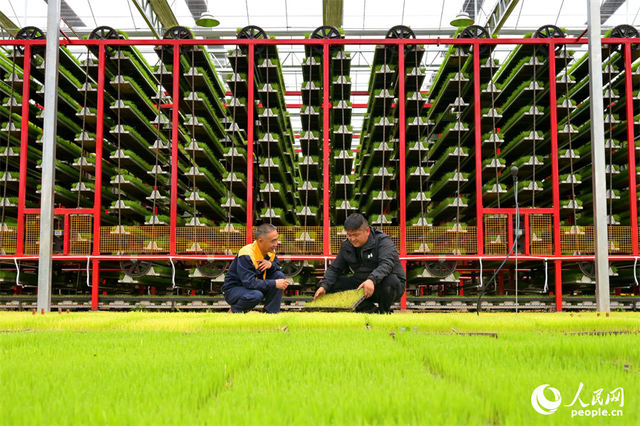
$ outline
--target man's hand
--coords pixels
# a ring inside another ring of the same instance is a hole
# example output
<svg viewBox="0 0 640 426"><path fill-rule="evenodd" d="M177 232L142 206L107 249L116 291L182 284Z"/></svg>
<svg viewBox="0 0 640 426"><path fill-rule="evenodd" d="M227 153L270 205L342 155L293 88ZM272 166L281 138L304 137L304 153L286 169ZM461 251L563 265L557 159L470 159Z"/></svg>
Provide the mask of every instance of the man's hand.
<svg viewBox="0 0 640 426"><path fill-rule="evenodd" d="M283 290L285 290L288 286L290 283L290 281L285 279L277 279L276 282L276 288Z"/></svg>
<svg viewBox="0 0 640 426"><path fill-rule="evenodd" d="M265 259L260 259L256 262L258 263L258 267L257 268L258 270L263 272L271 268L272 264L273 263Z"/></svg>
<svg viewBox="0 0 640 426"><path fill-rule="evenodd" d="M366 299L373 295L375 289L373 281L369 279L368 279L362 283L357 289L364 288L365 293L364 294Z"/></svg>
<svg viewBox="0 0 640 426"><path fill-rule="evenodd" d="M326 291L324 287L319 287L315 294L314 295L314 300L323 296L326 294Z"/></svg>

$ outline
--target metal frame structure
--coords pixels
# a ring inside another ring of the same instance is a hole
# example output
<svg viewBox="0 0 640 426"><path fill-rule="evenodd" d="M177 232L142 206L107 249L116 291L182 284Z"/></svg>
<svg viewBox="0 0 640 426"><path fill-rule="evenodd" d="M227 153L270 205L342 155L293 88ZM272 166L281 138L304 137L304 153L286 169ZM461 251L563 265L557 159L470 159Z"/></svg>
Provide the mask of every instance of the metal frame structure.
<svg viewBox="0 0 640 426"><path fill-rule="evenodd" d="M289 255L291 260L332 260L335 256L330 249L329 180L329 111L332 106L329 100L329 48L336 45L392 45L402 49L407 45L439 46L444 45L471 46L475 53L481 46L512 45L546 45L550 56L549 81L556 81L554 54L556 45L583 45L587 39L490 39L464 39L424 38L420 39L303 39L294 40L260 39L215 40L207 39L181 40L59 40L62 46L90 46L99 48L97 88L98 100L96 143L96 157L102 158L104 133L103 122L105 82L105 52L107 47L122 46L170 46L177 50L182 46L207 45L236 45L248 47L249 72L248 77L249 99L254 99L254 49L266 45L305 45L322 46L324 53L323 152L324 159L323 214L323 252L311 255ZM97 310L100 291L100 261L137 260L232 260L234 255L187 255L176 252L178 161L172 161L171 196L170 250L168 254L110 255L100 253L102 169L102 161L96 161L95 202L93 209L65 209L58 214L83 214L90 213L94 214L93 247L91 255L53 255L53 261L92 261L92 308ZM561 251L558 155L558 135L555 84L551 84L550 96L551 120L551 150L553 193L553 209L534 209L536 213L553 213L554 254L545 256L526 254L518 256L521 261L553 261L555 265L555 280L556 310L562 310L562 285L561 262L592 261L595 256L583 255L563 255ZM515 209L493 209L483 207L481 158L480 154L475 159L476 186L477 254L451 255L415 255L407 252L406 193L400 190L400 257L405 269L407 262L448 260L461 261L501 261L505 256L484 254L483 219L485 214L498 213L512 215ZM38 213L39 209L24 209L26 185L28 137L27 132L29 109L27 101L22 106L23 117L21 138L20 183L16 254L0 256L3 260L34 261L38 257L24 254L25 215ZM25 46L23 98L29 99L30 48L45 45L45 40L0 40L2 46ZM602 39L602 43L623 45L625 53L625 87L627 99L632 99L631 47L638 39ZM637 201L634 135L633 125L627 127L629 163L630 198ZM632 253L628 255L610 255L609 260L637 260L639 255L638 236L637 203L632 203ZM399 55L399 121L405 122L405 55ZM404 189L406 183L405 127L401 125L399 137L399 186ZM482 143L480 102L475 102L474 120L475 126L475 151L480 153ZM252 207L253 187L253 162L249 160L247 174L247 218L253 217ZM248 158L253 158L254 125L249 119L247 151ZM178 158L178 125L174 125L172 135L172 158ZM174 73L172 100L181 99L179 73ZM473 55L473 67L475 75L480 75L480 56ZM627 102L627 119L633 123L633 102ZM249 220L246 229L246 242L252 242L252 224ZM480 97L480 80L475 78L473 88L476 99ZM178 123L178 108L174 106L172 113L173 124ZM249 117L253 116L254 102L248 102ZM174 55L174 69L179 69L179 55ZM402 298L402 307L406 308L406 299ZM525 215L534 212L523 209Z"/></svg>

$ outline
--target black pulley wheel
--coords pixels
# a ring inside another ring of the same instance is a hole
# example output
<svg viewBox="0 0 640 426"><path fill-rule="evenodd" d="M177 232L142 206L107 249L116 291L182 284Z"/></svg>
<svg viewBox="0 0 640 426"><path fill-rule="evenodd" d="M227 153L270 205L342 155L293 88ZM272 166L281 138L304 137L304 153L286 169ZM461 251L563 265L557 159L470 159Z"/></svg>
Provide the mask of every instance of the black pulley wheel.
<svg viewBox="0 0 640 426"><path fill-rule="evenodd" d="M591 261L583 261L579 263L579 268L582 273L589 278L594 279L596 278L596 271L595 262Z"/></svg>
<svg viewBox="0 0 640 426"><path fill-rule="evenodd" d="M150 270L152 265L150 261L130 260L125 261L121 261L120 266L121 270L127 275L133 278L141 277L147 274Z"/></svg>
<svg viewBox="0 0 640 426"><path fill-rule="evenodd" d="M286 278L292 278L298 275L302 272L304 265L304 261L282 260L280 263L280 267Z"/></svg>
<svg viewBox="0 0 640 426"><path fill-rule="evenodd" d="M229 264L229 262L222 260L209 260L205 261L199 262L196 267L199 272L204 276L208 278L216 278L223 274L227 268Z"/></svg>
<svg viewBox="0 0 640 426"><path fill-rule="evenodd" d="M15 37L16 40L42 40L46 38L44 32L40 29L36 27L32 26L28 26L19 30ZM31 52L33 56L37 54L41 55L45 53L45 46L43 45L41 46L32 46ZM21 55L24 54L25 46L17 46L15 47Z"/></svg>
<svg viewBox="0 0 640 426"><path fill-rule="evenodd" d="M312 33L309 39L341 39L342 36L337 28L333 26L324 25L315 29ZM314 45L312 48L313 55L322 55L323 51L323 46ZM330 46L330 52L333 52L340 48L338 46Z"/></svg>
<svg viewBox="0 0 640 426"><path fill-rule="evenodd" d="M193 34L186 27L180 26L175 26L168 29L163 35L163 39L172 40L188 40L193 39ZM190 52L194 49L194 45L184 45L180 47L182 53ZM173 46L163 46L163 47L167 53L172 54L173 52Z"/></svg>
<svg viewBox="0 0 640 426"><path fill-rule="evenodd" d="M445 261L441 260L436 262L428 262L426 266L427 271L433 276L439 278L445 278L452 274L456 270L457 262L453 261Z"/></svg>
<svg viewBox="0 0 640 426"><path fill-rule="evenodd" d="M386 34L385 39L416 39L416 35L414 31L410 28L404 25L398 25L389 29ZM415 46L411 45L405 45L405 51L412 51ZM394 49L395 49L395 46L387 46Z"/></svg>
<svg viewBox="0 0 640 426"><path fill-rule="evenodd" d="M472 25L467 27L459 34L457 38L466 39L487 39L492 38L488 32L485 28L478 25ZM493 46L485 45L479 45L479 54L484 55L490 52ZM469 45L464 45L460 47L467 55L473 51L473 46Z"/></svg>
<svg viewBox="0 0 640 426"><path fill-rule="evenodd" d="M260 27L254 25L250 25L243 28L238 32L237 37L239 39L259 39L264 40L268 39L267 33ZM264 45L256 45L254 48L254 54L260 54L264 52L267 46ZM244 45L241 47L241 51L245 53L248 52L248 46Z"/></svg>
<svg viewBox="0 0 640 426"><path fill-rule="evenodd" d="M565 38L564 32L558 27L554 25L545 25L541 27L534 33L533 38ZM537 46L538 51L544 55L547 55L549 51L548 46L549 45L543 44ZM564 45L557 44L555 47L556 52L560 51Z"/></svg>
<svg viewBox="0 0 640 426"><path fill-rule="evenodd" d="M609 36L611 38L639 38L640 35L637 29L630 25L624 24L615 27L611 32ZM613 44L610 46L620 53L624 54L624 44ZM632 52L636 51L640 48L640 44L631 44L631 50Z"/></svg>
<svg viewBox="0 0 640 426"><path fill-rule="evenodd" d="M107 26L101 26L96 28L90 33L89 38L91 40L116 40L120 38L119 34L117 32L114 28ZM111 46L105 46L105 52L107 56L112 56L118 49ZM98 58L99 52L99 46L90 46L89 48L94 55Z"/></svg>

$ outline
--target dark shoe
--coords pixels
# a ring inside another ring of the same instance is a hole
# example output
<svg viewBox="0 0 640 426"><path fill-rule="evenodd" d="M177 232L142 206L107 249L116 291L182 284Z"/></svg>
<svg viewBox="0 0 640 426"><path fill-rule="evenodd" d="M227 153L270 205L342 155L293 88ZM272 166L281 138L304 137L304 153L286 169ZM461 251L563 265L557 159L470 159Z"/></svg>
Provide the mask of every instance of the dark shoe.
<svg viewBox="0 0 640 426"><path fill-rule="evenodd" d="M361 313L376 313L378 308L372 301L365 299L356 307L356 312Z"/></svg>

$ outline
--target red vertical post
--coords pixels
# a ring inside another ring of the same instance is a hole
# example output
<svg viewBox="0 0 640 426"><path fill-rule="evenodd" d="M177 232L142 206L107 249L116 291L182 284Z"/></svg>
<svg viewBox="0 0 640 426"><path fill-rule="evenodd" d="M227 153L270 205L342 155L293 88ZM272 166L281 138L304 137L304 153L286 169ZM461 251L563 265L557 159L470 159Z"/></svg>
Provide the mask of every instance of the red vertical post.
<svg viewBox="0 0 640 426"><path fill-rule="evenodd" d="M525 213L524 218L524 235L525 239L524 252L525 255L530 255L530 223L529 225L530 219L529 221L530 215Z"/></svg>
<svg viewBox="0 0 640 426"><path fill-rule="evenodd" d="M254 203L253 176L254 172L253 168L254 146L254 111L255 107L254 94L254 59L255 45L249 43L248 48L248 98L247 102L248 108L247 133L247 185L246 232L246 243L251 244L253 240L252 230L253 222L253 209Z"/></svg>
<svg viewBox="0 0 640 426"><path fill-rule="evenodd" d="M175 45L173 49L173 88L172 99L173 103L172 112L172 143L171 166L171 195L170 218L170 255L176 254L177 211L178 179L178 158L179 152L178 139L179 123L180 69L180 45ZM158 115L162 114L160 108L158 108ZM160 119L158 119L158 126L160 126Z"/></svg>
<svg viewBox="0 0 640 426"><path fill-rule="evenodd" d="M323 253L327 256L330 252L330 193L329 188L330 184L329 173L329 160L330 156L329 135L329 113L331 105L329 93L330 83L329 79L330 65L330 46L327 40L323 45L323 237Z"/></svg>
<svg viewBox="0 0 640 426"><path fill-rule="evenodd" d="M632 254L638 256L638 211L637 206L638 202L637 195L635 147L633 104L632 72L631 47L629 43L624 43L625 77L625 89L627 129L629 178L630 213L632 233Z"/></svg>
<svg viewBox="0 0 640 426"><path fill-rule="evenodd" d="M400 256L407 256L407 239L406 216L406 140L405 80L406 73L405 66L405 45L401 41L398 47L399 51L399 91L398 95L399 117L399 178L400 208ZM406 310L406 290L400 302L402 310ZM401 261L402 265L406 273L407 266L405 261Z"/></svg>
<svg viewBox="0 0 640 426"><path fill-rule="evenodd" d="M70 231L71 227L70 220L70 215L65 213L64 218L64 223L63 246L63 254L66 255L70 254L70 239L71 235Z"/></svg>
<svg viewBox="0 0 640 426"><path fill-rule="evenodd" d="M97 111L96 138L96 153L94 203L93 255L97 257L100 253L101 200L102 186L102 163L103 149L104 115L105 72L105 45L99 45L98 64ZM99 284L99 260L94 259L93 264L92 287L92 310L98 310Z"/></svg>
<svg viewBox="0 0 640 426"><path fill-rule="evenodd" d="M561 236L560 227L560 212L559 179L558 146L557 121L558 123L557 113L556 73L555 54L555 44L550 42L548 47L549 61L550 122L551 144L552 185L552 197L554 213L554 253L557 257L561 255L561 247L560 240ZM561 261L556 259L555 288L556 311L562 311L562 290Z"/></svg>
<svg viewBox="0 0 640 426"><path fill-rule="evenodd" d="M504 295L504 271L500 271L498 277L498 285L499 295Z"/></svg>
<svg viewBox="0 0 640 426"><path fill-rule="evenodd" d="M28 140L29 112L30 86L31 56L31 45L27 44L24 47L23 89L22 94L21 131L20 166L19 175L19 198L17 218L17 241L16 254L20 255L24 253L25 225L25 216L24 212L25 206L27 176Z"/></svg>
<svg viewBox="0 0 640 426"><path fill-rule="evenodd" d="M477 43L473 43L473 59L474 99L474 122L475 144L475 178L476 200L476 212L477 242L477 251L478 255L484 254L483 247L483 212L482 189L482 159L481 152L482 148L481 117L480 57L479 51L481 46Z"/></svg>

